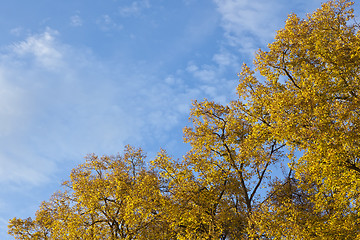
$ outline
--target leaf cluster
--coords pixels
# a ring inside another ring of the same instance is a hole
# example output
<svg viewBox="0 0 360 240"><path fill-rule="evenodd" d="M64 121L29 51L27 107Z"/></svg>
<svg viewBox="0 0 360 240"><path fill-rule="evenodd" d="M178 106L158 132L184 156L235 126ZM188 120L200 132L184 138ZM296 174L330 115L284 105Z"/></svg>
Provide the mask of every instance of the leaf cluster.
<svg viewBox="0 0 360 240"><path fill-rule="evenodd" d="M50 200L42 203L34 219L10 219L8 233L18 239L224 239L360 239L360 233L360 73L360 32L353 13L352 2L348 0L331 0L302 20L294 14L289 15L284 28L278 31L273 43L268 45L268 50L258 50L254 62L254 71L245 64L239 74L238 98L225 106L205 99L202 103L194 100L190 115L191 126L184 128L184 141L191 145L190 151L181 159L175 159L162 149L154 160L146 161L144 151L127 145L123 154L116 156L103 156L89 155L84 163L73 170L68 181L64 182L64 190L54 194Z"/></svg>

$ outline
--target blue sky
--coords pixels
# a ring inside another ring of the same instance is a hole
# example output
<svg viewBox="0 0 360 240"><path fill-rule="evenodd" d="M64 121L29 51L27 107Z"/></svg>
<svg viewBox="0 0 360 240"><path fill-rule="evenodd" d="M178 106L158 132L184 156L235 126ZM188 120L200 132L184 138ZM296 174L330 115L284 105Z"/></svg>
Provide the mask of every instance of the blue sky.
<svg viewBox="0 0 360 240"><path fill-rule="evenodd" d="M301 16L320 7L322 1L318 0L153 0L73 0L53 1L3 0L0 10L0 145L0 239L11 239L6 235L8 218L16 217L24 218L33 215L42 200L47 200L53 192L60 188L60 183L67 178L72 168L83 161L84 156L91 153L102 154L115 154L122 151L125 144L143 147L151 159L161 147L178 158L185 153L187 146L182 143L182 128L188 124L188 114L192 99L207 99L225 103L233 99L238 73L243 62L250 63L255 50L266 47L267 43L271 42L277 30L283 27L287 14L294 12Z"/></svg>

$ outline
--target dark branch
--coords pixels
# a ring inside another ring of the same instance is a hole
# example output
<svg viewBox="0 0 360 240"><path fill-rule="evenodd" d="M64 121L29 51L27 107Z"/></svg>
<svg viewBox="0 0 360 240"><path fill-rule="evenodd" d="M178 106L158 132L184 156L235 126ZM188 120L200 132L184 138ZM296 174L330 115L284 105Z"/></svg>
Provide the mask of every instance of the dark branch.
<svg viewBox="0 0 360 240"><path fill-rule="evenodd" d="M297 84L294 79L291 75L287 70L286 68L281 69L284 71L287 76L291 81L294 85L296 87L299 89L301 89Z"/></svg>

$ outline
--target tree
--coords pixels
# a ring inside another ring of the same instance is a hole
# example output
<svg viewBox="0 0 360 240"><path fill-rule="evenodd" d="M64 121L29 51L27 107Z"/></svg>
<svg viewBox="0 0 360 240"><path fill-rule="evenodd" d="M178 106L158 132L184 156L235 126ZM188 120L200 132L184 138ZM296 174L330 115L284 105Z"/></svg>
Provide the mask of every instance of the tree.
<svg viewBox="0 0 360 240"><path fill-rule="evenodd" d="M95 155L88 156L85 164L80 165L71 172L70 181L64 181L65 191L54 194L49 202L43 202L34 219L27 219L23 220L15 218L10 220L9 233L19 239L149 239L169 239L166 229L166 223L163 219L162 207L164 202L161 196L158 179L155 173L145 169L145 156L142 150L127 146L123 156L110 157L104 156L100 158Z"/></svg>
<svg viewBox="0 0 360 240"><path fill-rule="evenodd" d="M254 63L254 72L246 64L239 75L238 98L225 106L205 99L201 102L194 101L190 116L192 126L184 129L185 141L191 145L191 150L181 159L175 160L163 149L147 167L143 150L127 146L123 155L114 157L90 155L85 163L73 170L69 181L64 183L65 190L57 193L47 202L43 202L34 219L11 219L9 225L9 233L19 239L235 239L360 239L360 67L360 32L353 15L352 3L348 0L333 0L323 4L321 8L302 20L294 14L289 15L284 28L277 32L274 43L269 44L267 51L258 50ZM284 177L272 175L272 170L283 168Z"/></svg>
<svg viewBox="0 0 360 240"><path fill-rule="evenodd" d="M264 127L265 132L270 134L271 138L299 151L302 155L292 167L297 181L297 185L312 204L312 209L319 217L312 220L301 232L297 231L290 221L283 222L287 229L295 230L298 239L302 239L301 234L307 239L317 238L326 239L340 239L359 238L360 147L359 94L360 39L359 26L355 23L351 1L339 0L326 2L322 7L304 19L299 19L294 13L288 17L285 27L278 32L268 51L259 51L254 62L255 68L264 78L261 82L255 77L255 73L245 66L240 74L240 83L238 87L239 96L245 97L247 103L240 107L249 113L250 121L257 122ZM296 204L290 203L288 210L300 210ZM275 213L280 209L270 205L267 211ZM313 236L305 236L309 229L317 234ZM278 217L278 213L271 215ZM266 231L272 232L271 228Z"/></svg>
<svg viewBox="0 0 360 240"><path fill-rule="evenodd" d="M257 129L251 124L245 120L244 112L240 111L235 103L225 106L204 100L201 104L195 101L191 112L192 128L185 128L185 141L190 143L192 148L180 164L174 164L172 159L162 152L154 163L161 169L162 176L169 185L168 191L173 201L181 201L179 207L184 209L172 214L175 218L173 222L182 225L180 235L185 239L243 239L257 236L254 225L251 221L252 213L256 208L260 198L259 190L265 188L269 176L269 167L276 164L281 156L280 149L284 146L268 139L266 135L260 136ZM185 216L184 211L191 213Z"/></svg>

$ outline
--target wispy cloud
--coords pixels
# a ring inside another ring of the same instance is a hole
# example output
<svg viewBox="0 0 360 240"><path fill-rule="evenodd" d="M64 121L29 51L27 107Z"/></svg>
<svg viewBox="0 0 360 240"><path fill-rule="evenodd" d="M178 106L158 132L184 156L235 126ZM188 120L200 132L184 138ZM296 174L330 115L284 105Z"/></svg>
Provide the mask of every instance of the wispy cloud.
<svg viewBox="0 0 360 240"><path fill-rule="evenodd" d="M34 57L36 62L42 66L48 68L55 68L61 66L62 57L62 53L56 48L56 44L55 37L58 33L58 32L48 28L44 33L34 35L29 37L24 41L16 43L11 46L13 52L20 57L24 57L29 56L30 58Z"/></svg>
<svg viewBox="0 0 360 240"><path fill-rule="evenodd" d="M119 30L123 29L123 26L120 24L116 22L108 15L103 15L97 19L96 22L97 24L103 32L104 31Z"/></svg>
<svg viewBox="0 0 360 240"><path fill-rule="evenodd" d="M231 46L240 46L242 50L249 53L254 51L261 44L268 40L274 33L274 28L278 23L279 20L273 16L274 12L278 9L278 2L262 0L257 1L243 0L214 0L222 17L222 27L224 28L225 34Z"/></svg>
<svg viewBox="0 0 360 240"><path fill-rule="evenodd" d="M102 153L117 153L125 143L135 143L158 142L158 144L174 141L167 133L178 127L179 132L184 125L179 123L186 117L191 100L207 94L217 94L208 87L208 83L191 87L183 81L180 75L157 76L145 70L139 74L138 69L146 69L137 64L128 66L126 62L99 62L90 50L75 48L60 41L55 30L48 29L39 34L34 34L19 42L10 45L5 52L0 52L0 106L0 159L1 169L0 180L1 184L11 183L37 185L51 180L59 164L70 160L80 161L85 154L93 152ZM200 77L206 75L204 67L196 69L191 73Z"/></svg>
<svg viewBox="0 0 360 240"><path fill-rule="evenodd" d="M0 179L3 184L10 182L36 184L46 181L54 172L58 163L67 159L77 158L81 160L82 155L97 150L114 150L116 146L122 146L135 125L131 123L125 112L124 107L118 104L126 100L117 98L117 94L122 95L121 89L115 89L111 86L116 77L109 77L109 70L98 62L94 58L87 50L76 49L57 40L57 31L48 29L44 32L30 36L23 41L15 43L7 47L7 51L0 54L0 88L1 93L0 126L1 131L0 138L0 158L1 170Z"/></svg>
<svg viewBox="0 0 360 240"><path fill-rule="evenodd" d="M214 0L218 10L222 17L222 26L229 45L239 48L239 51L250 56L260 47L264 47L267 43L271 42L276 33L279 28L283 27L285 21L288 14L297 10L295 6L300 5L307 5L307 10L312 6L320 6L321 0L316 0L307 2L298 0L293 1L291 5L287 4L287 1L283 0L267 1L269 0ZM301 7L305 10L305 6Z"/></svg>
<svg viewBox="0 0 360 240"><path fill-rule="evenodd" d="M70 17L70 22L71 26L78 27L82 26L83 25L83 21L81 17L78 15L74 15Z"/></svg>
<svg viewBox="0 0 360 240"><path fill-rule="evenodd" d="M24 29L21 27L18 27L11 29L10 33L15 36L19 36L23 33Z"/></svg>
<svg viewBox="0 0 360 240"><path fill-rule="evenodd" d="M234 69L239 69L240 65L239 64L239 57L229 51L224 49L220 49L218 53L215 53L212 59L220 68L232 67Z"/></svg>
<svg viewBox="0 0 360 240"><path fill-rule="evenodd" d="M208 65L203 65L200 67L199 67L193 63L190 63L187 68L187 72L188 71L194 75L197 78L204 82L213 82L216 78L216 70L214 66Z"/></svg>
<svg viewBox="0 0 360 240"><path fill-rule="evenodd" d="M185 70L192 75L194 79L198 79L200 83L197 87L203 92L203 95L209 98L209 100L217 102L223 104L227 104L229 100L232 100L234 96L234 92L236 81L236 75L234 69L231 67L227 67L228 62L223 59L217 59L221 56L218 54L214 54L214 64L206 64L198 66L194 62L190 62ZM225 74L226 71L230 71L232 69L234 74ZM237 61L232 64L237 65ZM218 62L221 64L216 64Z"/></svg>
<svg viewBox="0 0 360 240"><path fill-rule="evenodd" d="M135 1L131 3L133 4L126 6L121 6L119 9L120 14L124 17L135 16L139 16L144 9L147 9L151 7L149 0L143 0L141 1Z"/></svg>

